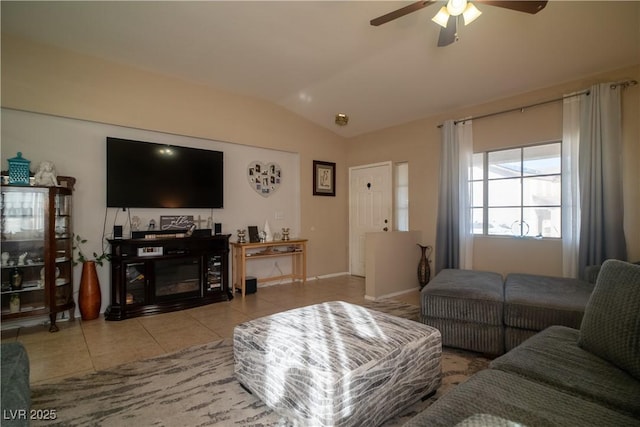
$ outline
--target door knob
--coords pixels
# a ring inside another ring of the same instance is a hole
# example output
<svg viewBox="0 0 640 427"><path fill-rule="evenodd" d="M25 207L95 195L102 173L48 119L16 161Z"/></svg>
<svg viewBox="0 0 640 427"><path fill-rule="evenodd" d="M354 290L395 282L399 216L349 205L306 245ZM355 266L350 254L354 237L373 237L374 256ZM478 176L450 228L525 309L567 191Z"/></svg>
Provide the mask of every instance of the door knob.
<svg viewBox="0 0 640 427"><path fill-rule="evenodd" d="M383 230L383 231L387 232L388 231L388 227L384 227Z"/></svg>

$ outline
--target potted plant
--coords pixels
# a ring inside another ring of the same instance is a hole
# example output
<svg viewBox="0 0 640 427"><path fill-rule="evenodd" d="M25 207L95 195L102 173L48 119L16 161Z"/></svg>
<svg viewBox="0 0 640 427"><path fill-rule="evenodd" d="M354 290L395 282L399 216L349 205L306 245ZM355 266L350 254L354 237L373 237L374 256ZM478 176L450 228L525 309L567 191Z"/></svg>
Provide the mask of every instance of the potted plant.
<svg viewBox="0 0 640 427"><path fill-rule="evenodd" d="M102 266L105 260L110 260L110 255L103 251L100 255L94 251L92 259L86 256L81 247L88 241L79 235L75 235L73 246L74 251L76 251L76 256L73 261L75 265L82 264L82 271L80 283L78 303L81 316L83 320L92 320L98 318L100 314L101 300L101 290L96 268L96 264Z"/></svg>

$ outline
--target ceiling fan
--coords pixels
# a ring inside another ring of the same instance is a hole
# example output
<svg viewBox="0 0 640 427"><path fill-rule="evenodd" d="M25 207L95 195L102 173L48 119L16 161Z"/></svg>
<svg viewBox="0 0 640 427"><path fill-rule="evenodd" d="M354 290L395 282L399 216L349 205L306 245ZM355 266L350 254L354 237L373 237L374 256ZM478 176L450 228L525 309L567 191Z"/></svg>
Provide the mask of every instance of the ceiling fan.
<svg viewBox="0 0 640 427"><path fill-rule="evenodd" d="M463 0L448 0L447 4L441 8L432 20L442 27L439 35L438 44L439 47L447 46L457 40L457 24L459 16L462 15L465 25L467 25L479 17L481 13L471 1ZM495 0L474 0L474 2L509 9L520 12L535 14L546 7L547 1L515 0L517 1ZM437 0L421 0L376 18L370 21L371 26L378 26L396 19L436 3Z"/></svg>

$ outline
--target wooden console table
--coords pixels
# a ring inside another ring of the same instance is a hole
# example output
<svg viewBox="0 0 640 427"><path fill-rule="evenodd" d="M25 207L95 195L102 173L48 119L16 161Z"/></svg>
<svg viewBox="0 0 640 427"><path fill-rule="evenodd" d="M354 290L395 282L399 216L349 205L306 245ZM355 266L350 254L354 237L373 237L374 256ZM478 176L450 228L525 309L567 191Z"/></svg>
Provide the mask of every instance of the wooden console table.
<svg viewBox="0 0 640 427"><path fill-rule="evenodd" d="M243 243L231 242L233 254L233 288L241 290L242 298L246 293L246 261L254 259L263 259L271 257L277 257L290 256L292 260L292 269L291 274L262 278L258 278L258 283L268 281L284 279L290 278L294 280L306 281L306 245L307 239L294 239L286 241L277 241L253 243Z"/></svg>

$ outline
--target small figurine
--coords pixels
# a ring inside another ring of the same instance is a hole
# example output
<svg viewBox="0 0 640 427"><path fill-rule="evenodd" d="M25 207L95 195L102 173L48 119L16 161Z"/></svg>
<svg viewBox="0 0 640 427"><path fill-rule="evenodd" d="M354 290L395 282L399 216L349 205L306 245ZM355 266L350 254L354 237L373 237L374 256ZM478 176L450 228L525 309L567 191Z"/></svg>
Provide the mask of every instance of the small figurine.
<svg viewBox="0 0 640 427"><path fill-rule="evenodd" d="M273 236L268 220L264 222L265 223L263 231L264 235L264 241L271 241L273 240Z"/></svg>
<svg viewBox="0 0 640 427"><path fill-rule="evenodd" d="M131 219L131 230L134 231L139 231L139 228L141 224L141 219L137 216L133 216Z"/></svg>
<svg viewBox="0 0 640 427"><path fill-rule="evenodd" d="M58 186L57 177L54 164L50 161L42 161L39 165L38 170L35 175L34 180L35 185L46 186Z"/></svg>
<svg viewBox="0 0 640 427"><path fill-rule="evenodd" d="M19 294L12 294L10 300L10 313L16 313L20 312L20 298Z"/></svg>
<svg viewBox="0 0 640 427"><path fill-rule="evenodd" d="M10 256L9 252L2 252L1 257L2 266L8 266L9 264L9 260Z"/></svg>
<svg viewBox="0 0 640 427"><path fill-rule="evenodd" d="M22 289L23 279L23 274L21 270L15 267L11 274L11 279L12 289L14 290L18 290Z"/></svg>
<svg viewBox="0 0 640 427"><path fill-rule="evenodd" d="M29 253L25 252L20 255L19 254L18 261L18 265L22 266L25 265L25 260L28 254Z"/></svg>

